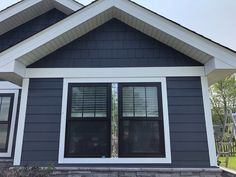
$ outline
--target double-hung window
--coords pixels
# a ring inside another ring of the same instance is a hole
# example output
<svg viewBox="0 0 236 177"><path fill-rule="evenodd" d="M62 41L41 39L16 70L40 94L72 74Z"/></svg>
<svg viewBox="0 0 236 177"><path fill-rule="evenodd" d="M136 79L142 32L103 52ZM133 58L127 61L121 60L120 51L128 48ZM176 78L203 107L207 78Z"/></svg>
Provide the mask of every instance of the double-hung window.
<svg viewBox="0 0 236 177"><path fill-rule="evenodd" d="M2 94L1 92L0 97L0 152L7 152L8 148L9 137L11 125L12 112L13 104L14 94Z"/></svg>
<svg viewBox="0 0 236 177"><path fill-rule="evenodd" d="M109 158L114 156L113 150L118 148L118 153L115 153L118 158L131 158L135 157L160 158L165 157L165 148L163 119L162 96L161 83L156 82L154 83L115 83L117 91L113 92L111 83L102 84L104 83L68 83L67 101L66 128L64 155L65 158ZM114 148L113 139L117 139L116 147ZM114 97L118 104L118 106L114 106ZM114 124L117 124L118 128L114 128ZM116 114L117 118L114 117Z"/></svg>
<svg viewBox="0 0 236 177"><path fill-rule="evenodd" d="M110 145L111 135L110 131L111 111L111 88L110 84L69 84L67 115L66 137L65 156L68 157L110 157Z"/></svg>
<svg viewBox="0 0 236 177"><path fill-rule="evenodd" d="M134 83L132 84L127 83L123 84L119 84L119 143L119 157L162 157L165 155L164 146L162 106L161 89L161 83Z"/></svg>

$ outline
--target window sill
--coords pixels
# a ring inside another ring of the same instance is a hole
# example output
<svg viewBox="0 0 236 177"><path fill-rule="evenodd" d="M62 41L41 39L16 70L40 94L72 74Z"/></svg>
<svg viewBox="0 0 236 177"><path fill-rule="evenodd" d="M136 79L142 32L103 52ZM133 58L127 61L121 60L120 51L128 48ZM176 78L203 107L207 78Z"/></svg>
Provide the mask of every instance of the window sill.
<svg viewBox="0 0 236 177"><path fill-rule="evenodd" d="M166 158L65 158L59 159L59 164L152 164L156 163L169 164L171 163L171 158L170 158L164 157Z"/></svg>

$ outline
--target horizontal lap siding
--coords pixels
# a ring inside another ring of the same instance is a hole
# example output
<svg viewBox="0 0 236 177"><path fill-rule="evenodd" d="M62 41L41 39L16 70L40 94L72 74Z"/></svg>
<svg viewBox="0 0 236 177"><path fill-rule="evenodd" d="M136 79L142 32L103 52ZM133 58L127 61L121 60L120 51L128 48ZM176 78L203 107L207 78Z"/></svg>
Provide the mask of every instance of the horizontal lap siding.
<svg viewBox="0 0 236 177"><path fill-rule="evenodd" d="M26 116L26 120L24 134L23 146L22 159L22 164L47 164L51 162L57 163L58 159L59 138L61 113L62 95L63 79L30 79L27 106Z"/></svg>
<svg viewBox="0 0 236 177"><path fill-rule="evenodd" d="M201 82L200 77L187 77L183 78L167 78L168 100L170 128L172 159L173 163L172 166L177 167L209 167L209 156L207 140L204 112L203 102L202 95Z"/></svg>
<svg viewBox="0 0 236 177"><path fill-rule="evenodd" d="M184 77L182 78L167 78L167 83L170 129L172 157L172 164L126 165L124 166L141 167L209 167L209 157L206 133L201 86L200 77ZM47 163L52 162L57 164L58 158L59 139L61 112L61 107L63 80L61 79L30 79L27 108L26 121L24 137L22 160L23 164L33 163L46 165ZM104 167L110 165L77 165L68 164L59 166L99 166ZM123 165L111 165L122 167Z"/></svg>

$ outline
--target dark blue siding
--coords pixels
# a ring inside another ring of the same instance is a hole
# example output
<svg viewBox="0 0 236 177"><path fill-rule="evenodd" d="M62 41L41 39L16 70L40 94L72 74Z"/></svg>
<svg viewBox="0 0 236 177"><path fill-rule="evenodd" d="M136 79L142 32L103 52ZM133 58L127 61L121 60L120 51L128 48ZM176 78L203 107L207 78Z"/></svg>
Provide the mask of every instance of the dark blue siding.
<svg viewBox="0 0 236 177"><path fill-rule="evenodd" d="M210 167L205 122L200 77L180 77L178 78L167 78L168 103L169 110L172 162L170 165L163 164L153 165L155 164L143 165L126 165L124 166L141 167L204 167ZM63 85L62 79L30 79L27 108L25 129L24 138L22 160L22 164L35 164L45 165L49 162L54 162L57 166L58 156L60 125L61 114L62 90ZM76 165L79 166L100 166L98 165ZM111 165L114 166L121 167L125 165ZM99 165L104 167L110 165Z"/></svg>
<svg viewBox="0 0 236 177"><path fill-rule="evenodd" d="M57 9L53 9L40 16L35 18L24 24L0 36L0 52L1 52L14 45L31 36L51 25L61 20L66 17L66 15L58 10Z"/></svg>
<svg viewBox="0 0 236 177"><path fill-rule="evenodd" d="M22 156L22 162L26 164L31 163L36 163L47 164L51 162L57 163L59 142L60 124L61 113L62 95L63 79L30 79L29 89L27 106L26 117L26 121L24 133L23 149Z"/></svg>
<svg viewBox="0 0 236 177"><path fill-rule="evenodd" d="M204 114L204 110L203 103L201 85L201 81L199 77L186 77L184 78L167 78L167 84L168 100L170 127L171 145L173 165L177 167L209 167L209 156L206 129Z"/></svg>
<svg viewBox="0 0 236 177"><path fill-rule="evenodd" d="M202 64L169 47L123 23L115 19L114 19L81 37L77 39L73 42L59 49L33 64L28 67L34 68L43 68L56 67L60 68L67 67L132 67L173 66L201 66Z"/></svg>

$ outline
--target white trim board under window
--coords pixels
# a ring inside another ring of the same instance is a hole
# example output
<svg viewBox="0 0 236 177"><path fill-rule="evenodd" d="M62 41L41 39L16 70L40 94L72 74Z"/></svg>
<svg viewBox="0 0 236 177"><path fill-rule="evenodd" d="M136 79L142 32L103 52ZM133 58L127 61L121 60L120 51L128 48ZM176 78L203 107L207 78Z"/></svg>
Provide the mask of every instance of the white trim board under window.
<svg viewBox="0 0 236 177"><path fill-rule="evenodd" d="M9 134L8 147L6 152L0 152L0 157L11 157L12 153L13 143L14 136L14 132L16 120L17 107L18 99L19 90L0 90L0 93L5 94L9 94L13 93L14 95L13 106L11 121L10 129Z"/></svg>
<svg viewBox="0 0 236 177"><path fill-rule="evenodd" d="M105 163L114 164L129 164L162 163L171 163L171 151L170 142L169 121L168 110L167 93L166 78L162 77L155 77L151 78L97 78L88 78L86 79L82 78L74 79L64 78L63 86L62 109L61 119L60 134L59 153L58 164L86 164L90 163L95 164L107 164ZM161 158L64 158L65 143L66 121L67 108L68 84L71 83L122 83L126 83L139 82L161 82L162 94L163 116L164 131L165 149L165 157Z"/></svg>

